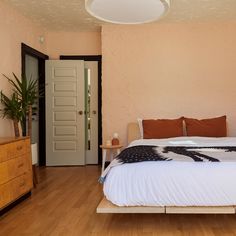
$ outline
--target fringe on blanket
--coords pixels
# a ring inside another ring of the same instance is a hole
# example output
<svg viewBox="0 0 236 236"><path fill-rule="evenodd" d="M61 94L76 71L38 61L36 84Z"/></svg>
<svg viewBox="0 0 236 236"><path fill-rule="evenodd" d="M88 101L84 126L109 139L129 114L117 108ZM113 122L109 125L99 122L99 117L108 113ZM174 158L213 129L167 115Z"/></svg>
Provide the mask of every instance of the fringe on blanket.
<svg viewBox="0 0 236 236"><path fill-rule="evenodd" d="M117 166L122 164L124 163L120 160L116 158L113 160L112 161L103 172L98 181L102 184L103 184L105 180L108 173L112 167Z"/></svg>

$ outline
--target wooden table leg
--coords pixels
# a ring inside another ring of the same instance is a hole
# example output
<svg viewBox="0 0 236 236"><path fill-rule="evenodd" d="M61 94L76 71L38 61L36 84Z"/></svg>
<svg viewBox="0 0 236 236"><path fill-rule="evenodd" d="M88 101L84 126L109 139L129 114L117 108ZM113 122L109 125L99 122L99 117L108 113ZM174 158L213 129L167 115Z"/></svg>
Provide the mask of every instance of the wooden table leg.
<svg viewBox="0 0 236 236"><path fill-rule="evenodd" d="M117 155L121 154L120 153L120 149L117 149Z"/></svg>
<svg viewBox="0 0 236 236"><path fill-rule="evenodd" d="M112 149L108 151L110 151L110 162L112 162L114 158L114 153Z"/></svg>
<svg viewBox="0 0 236 236"><path fill-rule="evenodd" d="M103 149L103 153L102 164L102 174L105 168L106 156L107 152L106 149Z"/></svg>
<svg viewBox="0 0 236 236"><path fill-rule="evenodd" d="M38 183L37 172L36 165L32 165L33 179L33 184L35 188Z"/></svg>

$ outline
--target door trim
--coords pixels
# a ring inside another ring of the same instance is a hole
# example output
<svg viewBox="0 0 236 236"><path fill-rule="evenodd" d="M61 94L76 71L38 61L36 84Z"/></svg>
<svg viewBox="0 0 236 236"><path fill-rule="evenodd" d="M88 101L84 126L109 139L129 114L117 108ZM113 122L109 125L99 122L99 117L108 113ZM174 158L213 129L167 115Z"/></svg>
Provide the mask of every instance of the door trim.
<svg viewBox="0 0 236 236"><path fill-rule="evenodd" d="M60 55L60 60L76 60L93 61L97 61L98 63L98 164L101 165L102 161L102 151L99 146L102 145L102 114L101 110L102 104L102 55Z"/></svg>
<svg viewBox="0 0 236 236"><path fill-rule="evenodd" d="M43 92L45 95L45 60L49 59L48 55L46 55L27 45L23 43L21 43L21 60L22 66L21 64L22 75L26 74L25 73L25 55L29 55L38 59L39 65L38 64L39 74L39 86L42 87ZM46 164L46 126L45 105L45 96L44 96L39 99L39 128L40 126L39 133L39 145L38 143L39 151L39 166L45 166Z"/></svg>

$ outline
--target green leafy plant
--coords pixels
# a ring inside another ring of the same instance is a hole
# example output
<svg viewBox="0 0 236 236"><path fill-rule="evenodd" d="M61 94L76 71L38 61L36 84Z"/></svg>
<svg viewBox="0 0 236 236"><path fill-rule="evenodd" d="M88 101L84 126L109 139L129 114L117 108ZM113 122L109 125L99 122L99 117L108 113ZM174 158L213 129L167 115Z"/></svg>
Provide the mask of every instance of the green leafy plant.
<svg viewBox="0 0 236 236"><path fill-rule="evenodd" d="M13 72L13 79L10 78L5 75L4 76L12 86L13 90L13 91L17 96L19 100L21 107L21 116L22 116L20 120L22 128L22 133L24 137L26 134L31 137L32 133L32 114L33 106L37 101L39 97L43 95L43 90L38 88L38 81L31 76L28 80L24 74L21 78L18 78ZM28 117L28 132L26 132L26 123ZM36 108L33 109L36 110Z"/></svg>
<svg viewBox="0 0 236 236"><path fill-rule="evenodd" d="M13 121L15 136L18 137L20 136L19 127L19 122L21 121L22 115L21 104L19 100L18 95L15 93L14 93L9 97L3 93L3 91L2 90L0 96L3 107L0 111L3 118L7 118L12 120Z"/></svg>

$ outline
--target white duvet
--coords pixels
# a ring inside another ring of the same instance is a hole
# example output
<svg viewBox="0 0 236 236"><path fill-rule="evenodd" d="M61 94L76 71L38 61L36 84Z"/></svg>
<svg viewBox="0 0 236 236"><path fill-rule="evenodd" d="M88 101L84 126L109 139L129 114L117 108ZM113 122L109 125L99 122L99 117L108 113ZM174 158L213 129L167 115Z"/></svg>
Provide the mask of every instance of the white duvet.
<svg viewBox="0 0 236 236"><path fill-rule="evenodd" d="M202 162L152 161L150 162L144 162L125 164L111 168L106 178L104 185L104 193L107 199L118 206L217 206L236 205L236 162ZM177 138L165 139L137 140L132 142L129 146L142 145L177 146L236 146L236 138L213 138L191 137L179 137Z"/></svg>

